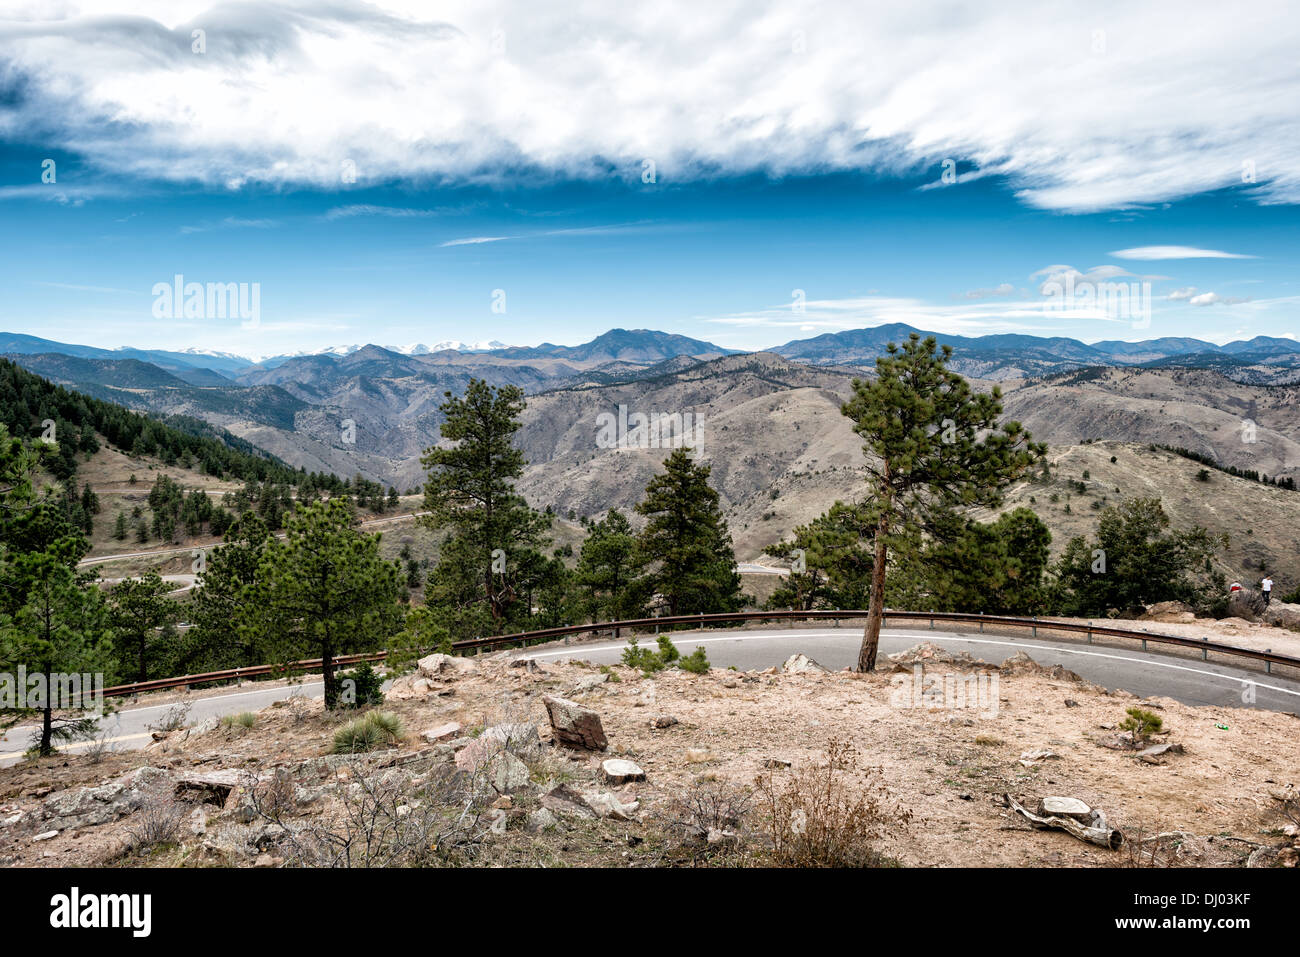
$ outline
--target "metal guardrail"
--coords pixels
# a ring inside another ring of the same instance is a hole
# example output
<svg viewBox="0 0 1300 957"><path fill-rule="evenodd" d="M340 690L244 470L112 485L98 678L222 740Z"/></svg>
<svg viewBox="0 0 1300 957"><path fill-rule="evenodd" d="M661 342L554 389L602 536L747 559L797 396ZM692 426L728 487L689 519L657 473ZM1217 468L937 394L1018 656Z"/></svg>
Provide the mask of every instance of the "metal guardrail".
<svg viewBox="0 0 1300 957"><path fill-rule="evenodd" d="M1300 669L1300 658L1186 637L1050 619L948 612L917 612L885 610L884 621L929 621L931 629L936 621L979 625L980 631L989 626L1031 629L1035 637L1038 629L1086 634L1090 643L1095 636L1140 640L1145 651L1148 641L1198 650L1204 660L1212 653L1241 657L1264 662L1266 671L1276 664ZM556 638L611 630L616 636L621 630L658 629L663 626L720 624L772 620L838 620L867 618L866 610L809 610L805 611L767 611L668 616L564 626L455 642L451 645L454 651L476 651L515 646L523 647ZM139 693L256 677L275 677L321 671L323 659L308 659L287 663L258 665L114 686L103 690L104 697L134 696ZM387 651L335 656L332 664L340 667L385 660Z"/></svg>

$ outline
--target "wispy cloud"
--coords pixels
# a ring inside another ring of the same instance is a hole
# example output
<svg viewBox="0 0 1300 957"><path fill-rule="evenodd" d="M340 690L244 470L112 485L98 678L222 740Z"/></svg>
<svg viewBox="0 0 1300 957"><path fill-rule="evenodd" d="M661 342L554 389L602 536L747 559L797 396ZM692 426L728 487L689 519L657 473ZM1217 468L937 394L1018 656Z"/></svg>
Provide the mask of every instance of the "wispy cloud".
<svg viewBox="0 0 1300 957"><path fill-rule="evenodd" d="M1170 260L1203 258L1218 259L1252 259L1257 257L1250 255L1233 253L1217 250L1175 245L1137 247L1113 251L1108 254L1117 258L1133 260Z"/></svg>
<svg viewBox="0 0 1300 957"><path fill-rule="evenodd" d="M948 159L965 169L950 188L996 174L1032 206L1060 210L1129 209L1228 187L1259 203L1300 203L1300 116L1291 106L1300 95L1294 64L1299 22L1283 0L1258 0L1247 18L1217 0L1093 7L1054 0L1018 0L974 7L955 17L946 7L918 4L877 11L864 23L855 0L822 0L810 7L771 0L720 0L707 6L675 0L633 9L583 0L560 8L518 0L438 5L436 18L418 5L307 0L254 5L218 0L184 23L169 0L142 0L122 16L120 0L66 0L36 18L0 22L8 89L22 89L0 115L0 138L38 133L101 169L124 177L240 188L247 184L338 186L344 163L361 186L393 182L490 183L521 176L624 179L635 188L652 160L659 184L719 176L847 170L928 178ZM206 52L193 52L191 29L207 30Z"/></svg>
<svg viewBox="0 0 1300 957"><path fill-rule="evenodd" d="M482 244L498 242L521 238L516 236L477 236L451 240L443 242L439 244L440 248Z"/></svg>

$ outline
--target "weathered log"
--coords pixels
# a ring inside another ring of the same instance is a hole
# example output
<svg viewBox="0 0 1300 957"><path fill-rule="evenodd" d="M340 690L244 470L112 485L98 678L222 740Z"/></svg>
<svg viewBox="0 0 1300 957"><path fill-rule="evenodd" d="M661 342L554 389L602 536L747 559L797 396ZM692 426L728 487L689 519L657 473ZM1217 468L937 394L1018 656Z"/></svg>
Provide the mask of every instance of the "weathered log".
<svg viewBox="0 0 1300 957"><path fill-rule="evenodd" d="M1104 813L1094 810L1090 812L1091 824L1085 824L1073 818L1054 815L1040 816L1029 811L1013 799L1008 793L1004 797L1009 807L1027 819L1035 828L1064 830L1082 841L1115 850L1122 846L1124 839L1122 833L1118 830L1108 827Z"/></svg>

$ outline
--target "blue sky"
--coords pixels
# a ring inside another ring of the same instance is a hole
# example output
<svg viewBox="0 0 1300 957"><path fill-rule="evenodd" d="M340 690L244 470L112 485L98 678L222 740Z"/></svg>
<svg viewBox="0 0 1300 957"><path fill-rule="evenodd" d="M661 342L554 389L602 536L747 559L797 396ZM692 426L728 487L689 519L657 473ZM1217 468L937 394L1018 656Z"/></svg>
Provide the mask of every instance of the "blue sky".
<svg viewBox="0 0 1300 957"><path fill-rule="evenodd" d="M878 25L948 52L937 76L922 66L881 78L833 38L834 5L776 28L731 8L698 27L719 34L699 57L640 43L658 24L617 22L584 7L596 45L577 55L561 24L530 8L453 6L435 23L417 10L292 3L296 35L238 5L161 5L153 15L119 17L107 9L0 20L0 107L1 329L93 345L210 349L258 357L363 342L398 345L446 340L580 343L612 327L665 329L745 350L888 321L966 335L1013 331L1093 340L1193 336L1213 341L1300 333L1300 186L1276 152L1299 140L1294 116L1276 111L1281 91L1294 103L1293 26L1284 19L1258 41L1230 19L1216 25L1219 59L1254 57L1249 82L1270 99L1251 108L1195 85L1217 48L1200 32L1168 50L1128 44L1135 29L1160 30L1115 6L1077 21L1078 44L1041 95L960 62L983 35L996 47L1007 28L1000 20L970 22L963 37L944 19ZM179 273L188 281L259 284L260 320L155 318L153 287ZM1052 309L1044 283L1150 283L1150 325L1094 308ZM761 30L761 42L808 44L785 80L770 81L725 34ZM395 35L500 77L495 94L427 70L427 58L394 52ZM962 74L970 101L952 105L925 92ZM533 97L540 86L587 103L567 110ZM1073 122L1062 122L1053 83L1071 83ZM653 102L626 74L657 76ZM189 51L196 23L205 23L206 53ZM335 30L354 33L348 49L328 47ZM1088 46L1099 23L1105 24L1102 56ZM231 99L230 87L254 83L255 96ZM863 77L828 79L837 63ZM43 161L54 160L55 183L42 182Z"/></svg>

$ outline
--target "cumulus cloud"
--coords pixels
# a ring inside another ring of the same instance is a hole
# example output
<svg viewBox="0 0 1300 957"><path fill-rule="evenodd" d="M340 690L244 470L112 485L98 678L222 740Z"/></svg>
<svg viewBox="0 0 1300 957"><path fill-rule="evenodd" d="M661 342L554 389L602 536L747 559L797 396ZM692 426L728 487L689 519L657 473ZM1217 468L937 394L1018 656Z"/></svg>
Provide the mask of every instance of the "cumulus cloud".
<svg viewBox="0 0 1300 957"><path fill-rule="evenodd" d="M1260 0L1247 18L1217 0L1131 4L1027 0L962 9L908 3L864 11L855 0L670 2L631 5L582 0L560 5L504 0L500 3L324 0L256 4L186 0L140 0L124 15L121 0L72 0L52 5L22 1L0 24L0 138L55 144L112 174L240 188L247 184L342 186L413 180L460 183L525 177L624 177L635 187L652 160L658 184L714 175L867 170L883 175L920 175L960 161L964 171L950 187L996 172L1031 206L1070 211L1131 207L1233 186L1261 204L1300 202L1300 119L1294 57L1299 23L1284 1Z"/></svg>

